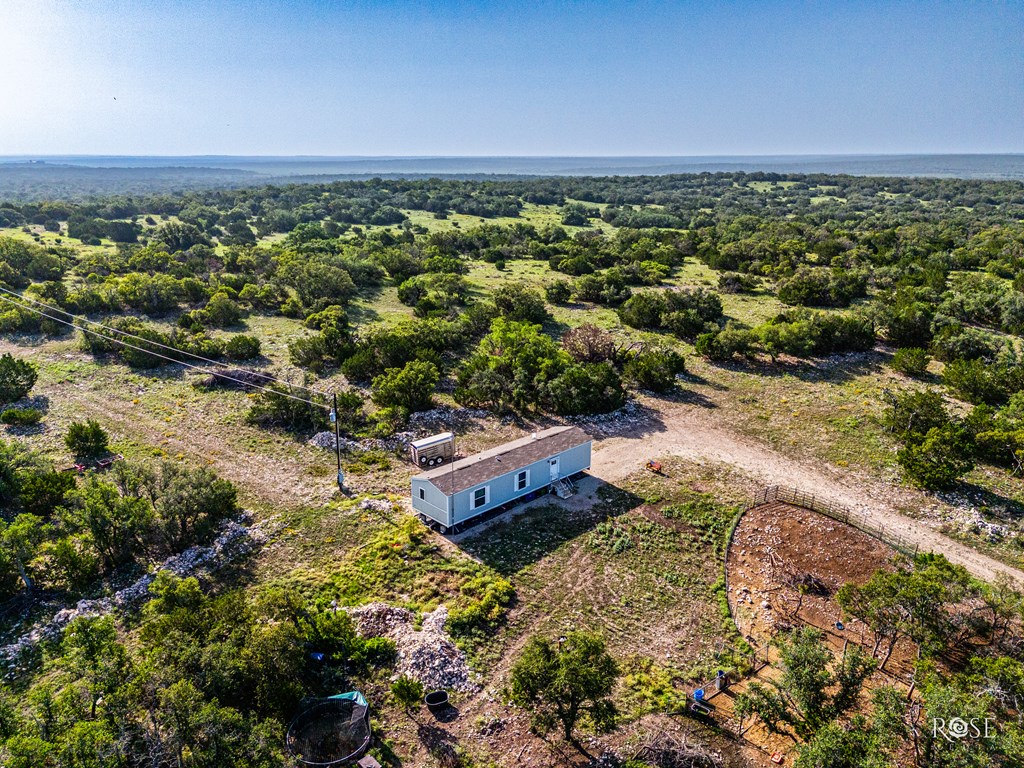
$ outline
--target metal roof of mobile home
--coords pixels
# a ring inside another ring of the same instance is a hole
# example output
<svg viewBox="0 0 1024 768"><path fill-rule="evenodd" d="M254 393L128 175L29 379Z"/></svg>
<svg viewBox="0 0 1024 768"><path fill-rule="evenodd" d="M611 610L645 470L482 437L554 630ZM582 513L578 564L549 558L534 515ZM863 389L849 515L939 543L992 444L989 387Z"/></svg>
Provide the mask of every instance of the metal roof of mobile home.
<svg viewBox="0 0 1024 768"><path fill-rule="evenodd" d="M447 466L442 466L416 476L416 479L427 480L447 496L462 491L560 453L571 448L590 442L592 438L576 426L561 426L547 429L457 461Z"/></svg>

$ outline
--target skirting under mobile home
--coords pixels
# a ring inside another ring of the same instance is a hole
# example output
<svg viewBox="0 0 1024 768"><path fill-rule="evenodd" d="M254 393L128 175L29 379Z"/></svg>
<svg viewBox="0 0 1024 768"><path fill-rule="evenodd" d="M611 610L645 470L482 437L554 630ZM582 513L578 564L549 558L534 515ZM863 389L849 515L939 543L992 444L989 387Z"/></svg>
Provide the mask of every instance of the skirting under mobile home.
<svg viewBox="0 0 1024 768"><path fill-rule="evenodd" d="M591 467L592 438L576 426L563 426L551 428L412 477L412 505L417 512L448 530L500 506L545 489Z"/></svg>

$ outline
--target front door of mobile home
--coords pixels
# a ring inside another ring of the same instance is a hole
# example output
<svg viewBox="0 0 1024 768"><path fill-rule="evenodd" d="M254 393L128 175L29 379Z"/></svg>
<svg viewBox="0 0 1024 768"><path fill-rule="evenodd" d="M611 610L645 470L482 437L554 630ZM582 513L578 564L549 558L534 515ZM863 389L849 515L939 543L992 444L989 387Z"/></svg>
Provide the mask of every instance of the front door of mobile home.
<svg viewBox="0 0 1024 768"><path fill-rule="evenodd" d="M558 479L559 475L559 457L554 457L549 460L550 470L550 479L554 480Z"/></svg>

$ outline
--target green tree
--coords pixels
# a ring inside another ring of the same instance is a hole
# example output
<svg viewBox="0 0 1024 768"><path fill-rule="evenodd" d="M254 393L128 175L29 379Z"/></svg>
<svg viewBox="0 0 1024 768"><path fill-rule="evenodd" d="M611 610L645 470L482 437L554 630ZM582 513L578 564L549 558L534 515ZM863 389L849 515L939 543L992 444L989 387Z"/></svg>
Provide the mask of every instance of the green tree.
<svg viewBox="0 0 1024 768"><path fill-rule="evenodd" d="M897 452L897 461L912 482L924 489L933 491L951 489L962 477L973 469L972 447L965 431L951 424L943 427L932 427L919 442L906 445Z"/></svg>
<svg viewBox="0 0 1024 768"><path fill-rule="evenodd" d="M543 734L559 725L565 739L575 743L575 730L585 718L596 731L608 731L614 727L617 713L610 696L619 675L618 665L607 652L601 635L578 630L557 643L538 637L531 638L511 671L508 692L510 702L530 711L534 727Z"/></svg>
<svg viewBox="0 0 1024 768"><path fill-rule="evenodd" d="M895 370L912 377L920 377L925 373L929 360L929 356L927 350L917 347L898 348L890 360L890 366Z"/></svg>
<svg viewBox="0 0 1024 768"><path fill-rule="evenodd" d="M476 350L458 370L455 397L460 403L489 407L499 411L511 408L525 409L538 407L543 400L546 384L560 374L570 363L568 355L553 342L550 337L542 333L540 326L497 318L492 324L492 331L482 339Z"/></svg>
<svg viewBox="0 0 1024 768"><path fill-rule="evenodd" d="M5 559L14 564L27 591L33 590L33 581L28 572L28 564L35 554L44 537L41 519L35 515L22 512L10 523L0 520L0 551Z"/></svg>
<svg viewBox="0 0 1024 768"><path fill-rule="evenodd" d="M70 425L65 436L65 445L75 458L87 459L105 455L108 451L108 436L99 423L94 420L90 419L85 422L75 422Z"/></svg>
<svg viewBox="0 0 1024 768"><path fill-rule="evenodd" d="M611 412L625 404L626 395L620 377L610 362L595 363L571 364L547 384L545 400L553 412L563 416Z"/></svg>
<svg viewBox="0 0 1024 768"><path fill-rule="evenodd" d="M155 502L156 519L170 551L180 551L197 542L205 540L220 521L238 513L237 490L231 482L219 477L211 469L204 467L193 469L171 462L164 462L155 478L151 492Z"/></svg>
<svg viewBox="0 0 1024 768"><path fill-rule="evenodd" d="M565 304L570 300L572 293L572 288L568 281L563 280L557 280L549 284L545 287L545 295L547 300L553 304Z"/></svg>
<svg viewBox="0 0 1024 768"><path fill-rule="evenodd" d="M205 235L193 224L171 221L163 224L156 228L153 233L154 239L164 244L171 253L185 251L196 245L211 245L210 239Z"/></svg>
<svg viewBox="0 0 1024 768"><path fill-rule="evenodd" d="M93 547L99 556L105 569L110 570L131 561L143 551L147 533L154 520L153 508L149 500L131 496L123 497L115 485L95 477L87 479L83 486L68 496L68 522L74 529L88 532Z"/></svg>
<svg viewBox="0 0 1024 768"><path fill-rule="evenodd" d="M667 303L662 292L644 292L635 294L624 303L618 310L619 316L623 323L632 327L642 329L655 329L661 327L663 315L668 311Z"/></svg>
<svg viewBox="0 0 1024 768"><path fill-rule="evenodd" d="M237 334L228 339L224 348L225 355L231 360L237 361L252 360L261 356L261 342L257 337L249 335Z"/></svg>
<svg viewBox="0 0 1024 768"><path fill-rule="evenodd" d="M904 695L894 687L884 686L874 690L871 695L872 707L870 717L860 713L854 715L848 724L834 722L824 725L804 744L798 747L796 768L897 768L899 756L909 734L907 723L909 703Z"/></svg>
<svg viewBox="0 0 1024 768"><path fill-rule="evenodd" d="M772 733L783 733L788 725L800 738L808 738L855 706L864 682L875 668L874 662L856 645L851 645L842 658L837 662L824 642L824 637L819 630L803 626L778 639L781 674L780 679L766 684L754 682L735 699L736 712L742 717L757 716Z"/></svg>
<svg viewBox="0 0 1024 768"><path fill-rule="evenodd" d="M117 630L112 616L98 617L80 617L71 622L65 631L62 646L64 663L86 683L90 693L90 717L95 719L97 702L101 697L118 689L124 682L127 674L128 658L125 647L118 641Z"/></svg>
<svg viewBox="0 0 1024 768"><path fill-rule="evenodd" d="M437 367L431 362L412 361L405 364L404 368L390 368L373 380L371 395L374 403L382 407L397 407L409 412L428 410L432 405L433 396L440 377Z"/></svg>
<svg viewBox="0 0 1024 768"><path fill-rule="evenodd" d="M36 366L30 362L17 358L6 352L0 359L0 404L7 404L18 400L28 395L38 378L38 371Z"/></svg>
<svg viewBox="0 0 1024 768"><path fill-rule="evenodd" d="M884 416L884 425L904 442L919 442L933 428L941 429L950 425L950 417L945 407L943 399L938 391L930 390L902 392L894 396Z"/></svg>
<svg viewBox="0 0 1024 768"><path fill-rule="evenodd" d="M242 313L238 304L223 291L219 291L211 297L202 311L202 316L206 323L212 326L222 328L235 325L240 321Z"/></svg>
<svg viewBox="0 0 1024 768"><path fill-rule="evenodd" d="M20 497L22 506L26 512L42 516L49 516L59 507L63 505L67 496L77 485L74 472L41 471L43 472L23 472L20 482Z"/></svg>

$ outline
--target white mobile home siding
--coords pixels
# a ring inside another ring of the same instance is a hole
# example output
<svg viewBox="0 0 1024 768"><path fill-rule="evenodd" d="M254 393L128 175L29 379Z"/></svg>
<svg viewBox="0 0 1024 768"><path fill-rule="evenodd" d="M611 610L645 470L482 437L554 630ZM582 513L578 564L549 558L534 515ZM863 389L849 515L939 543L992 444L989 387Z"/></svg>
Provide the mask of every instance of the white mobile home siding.
<svg viewBox="0 0 1024 768"><path fill-rule="evenodd" d="M434 520L444 526L449 527L454 524L450 518L450 498L428 481L414 477L412 481L412 503L414 510Z"/></svg>
<svg viewBox="0 0 1024 768"><path fill-rule="evenodd" d="M547 488L554 479L567 477L590 468L592 442L588 441L527 465L514 467L507 473L456 493L453 497L448 497L427 480L412 479L412 501L414 509L447 527L458 524L532 492ZM474 494L477 490L487 487L487 503L475 509L472 505ZM523 469L529 472L527 487L521 489L517 488L517 476ZM550 460L558 458L558 473L556 478L551 477ZM424 499L420 498L420 488L424 489Z"/></svg>

